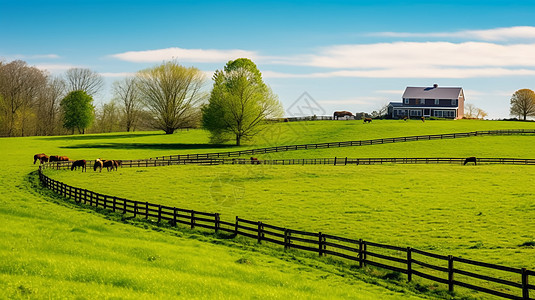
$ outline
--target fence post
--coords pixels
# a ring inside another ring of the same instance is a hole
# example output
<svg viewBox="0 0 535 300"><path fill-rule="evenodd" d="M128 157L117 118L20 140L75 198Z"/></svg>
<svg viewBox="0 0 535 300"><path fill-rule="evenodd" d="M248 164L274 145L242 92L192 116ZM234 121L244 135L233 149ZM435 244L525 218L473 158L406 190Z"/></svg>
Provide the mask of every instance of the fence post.
<svg viewBox="0 0 535 300"><path fill-rule="evenodd" d="M411 247L407 247L407 270L408 282L411 282L412 278L412 249Z"/></svg>
<svg viewBox="0 0 535 300"><path fill-rule="evenodd" d="M347 160L348 160L346 156L345 158L344 165L347 165Z"/></svg>
<svg viewBox="0 0 535 300"><path fill-rule="evenodd" d="M261 221L258 221L257 228L257 242L260 244L262 240L262 236L263 234L262 232L263 226Z"/></svg>
<svg viewBox="0 0 535 300"><path fill-rule="evenodd" d="M137 201L135 201L134 204L134 218L135 218L137 214L137 209L138 211L137 206Z"/></svg>
<svg viewBox="0 0 535 300"><path fill-rule="evenodd" d="M448 288L449 292L453 292L454 290L454 286L453 282L454 278L453 267L453 257L454 256L450 255L448 257Z"/></svg>
<svg viewBox="0 0 535 300"><path fill-rule="evenodd" d="M290 235L289 229L285 229L284 232L284 249L286 250L290 248L290 243L289 239Z"/></svg>
<svg viewBox="0 0 535 300"><path fill-rule="evenodd" d="M145 203L145 219L148 219L149 213L148 204L150 203L146 202Z"/></svg>
<svg viewBox="0 0 535 300"><path fill-rule="evenodd" d="M215 232L217 233L219 231L220 225L220 215L219 213L215 213Z"/></svg>
<svg viewBox="0 0 535 300"><path fill-rule="evenodd" d="M323 256L324 254L324 250L326 250L326 246L325 243L326 239L322 232L319 232L318 239L318 250L319 256Z"/></svg>
<svg viewBox="0 0 535 300"><path fill-rule="evenodd" d="M173 225L176 226L177 226L177 208L175 207L173 207Z"/></svg>
<svg viewBox="0 0 535 300"><path fill-rule="evenodd" d="M336 167L337 160L336 156L334 159L334 164Z"/></svg>
<svg viewBox="0 0 535 300"><path fill-rule="evenodd" d="M529 299L529 294L528 277L528 273L526 269L527 268L522 268L522 295L523 299Z"/></svg>
<svg viewBox="0 0 535 300"><path fill-rule="evenodd" d="M113 200L113 212L117 211L116 210L116 198L114 195Z"/></svg>
<svg viewBox="0 0 535 300"><path fill-rule="evenodd" d="M194 229L195 225L195 211L193 210L191 210L191 224L190 222L191 229Z"/></svg>
<svg viewBox="0 0 535 300"><path fill-rule="evenodd" d="M361 269L364 265L364 261L365 259L364 254L365 250L364 245L365 247L364 241L361 239L359 239L359 255L358 253L359 261L359 266Z"/></svg>

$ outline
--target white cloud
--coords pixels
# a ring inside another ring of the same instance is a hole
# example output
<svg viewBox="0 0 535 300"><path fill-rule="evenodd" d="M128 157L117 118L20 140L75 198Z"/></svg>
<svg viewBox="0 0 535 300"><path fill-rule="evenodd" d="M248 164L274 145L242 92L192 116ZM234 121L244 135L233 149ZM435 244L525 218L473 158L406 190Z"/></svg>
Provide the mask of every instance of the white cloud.
<svg viewBox="0 0 535 300"><path fill-rule="evenodd" d="M63 72L67 70L72 68L76 68L81 67L81 66L69 64L37 64L34 66L42 70L48 71L52 73L58 73Z"/></svg>
<svg viewBox="0 0 535 300"><path fill-rule="evenodd" d="M135 73L123 72L119 72L115 73L111 72L105 72L101 73L98 73L102 76L108 78L119 78L133 76L135 75Z"/></svg>
<svg viewBox="0 0 535 300"><path fill-rule="evenodd" d="M226 50L210 49L186 49L175 47L174 48L140 51L131 51L110 55L112 57L125 61L140 63L147 62L160 62L162 61L176 59L180 62L213 63L218 62L226 62L229 60L244 57L246 57L254 60L257 56L256 52L237 49Z"/></svg>
<svg viewBox="0 0 535 300"><path fill-rule="evenodd" d="M324 78L347 77L374 78L460 78L489 77L514 76L535 76L535 70L525 69L488 68L487 68L392 68L388 69L351 70L346 70L327 72L321 72L304 74L284 73L269 71L263 72L265 78Z"/></svg>
<svg viewBox="0 0 535 300"><path fill-rule="evenodd" d="M531 40L535 39L535 27L529 26L516 26L512 27L507 27L484 30L468 30L453 32L443 32L421 33L397 32L382 32L369 34L372 36L393 37L398 38L450 38L466 39L488 41L498 41L521 40Z"/></svg>

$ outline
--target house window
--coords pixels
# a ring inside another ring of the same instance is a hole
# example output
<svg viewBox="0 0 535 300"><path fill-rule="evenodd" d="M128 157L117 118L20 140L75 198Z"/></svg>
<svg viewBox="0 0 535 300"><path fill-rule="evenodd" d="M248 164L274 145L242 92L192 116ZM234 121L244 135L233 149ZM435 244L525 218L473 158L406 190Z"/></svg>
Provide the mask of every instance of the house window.
<svg viewBox="0 0 535 300"><path fill-rule="evenodd" d="M434 101L435 105L439 105L440 102L439 99L435 99Z"/></svg>
<svg viewBox="0 0 535 300"><path fill-rule="evenodd" d="M420 104L425 105L425 99L420 99Z"/></svg>
<svg viewBox="0 0 535 300"><path fill-rule="evenodd" d="M457 99L452 99L452 104L453 106L457 106Z"/></svg>
<svg viewBox="0 0 535 300"><path fill-rule="evenodd" d="M409 99L407 98L404 99L404 104L409 104Z"/></svg>
<svg viewBox="0 0 535 300"><path fill-rule="evenodd" d="M410 110L410 116L422 116L422 111L420 110Z"/></svg>
<svg viewBox="0 0 535 300"><path fill-rule="evenodd" d="M439 110L435 110L434 112L434 116L437 117L442 117L443 115L443 111Z"/></svg>

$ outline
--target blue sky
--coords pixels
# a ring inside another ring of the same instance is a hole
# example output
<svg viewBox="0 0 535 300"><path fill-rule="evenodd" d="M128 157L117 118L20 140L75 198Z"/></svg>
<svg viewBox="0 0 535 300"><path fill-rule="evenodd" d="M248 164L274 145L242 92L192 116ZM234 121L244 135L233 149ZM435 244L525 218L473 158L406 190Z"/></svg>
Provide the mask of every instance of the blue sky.
<svg viewBox="0 0 535 300"><path fill-rule="evenodd" d="M491 119L509 117L509 99L513 92L522 88L535 89L535 1L294 1L290 2L274 1L252 2L234 1L0 1L0 58L6 61L21 59L55 74L61 74L71 67L89 68L105 76L107 84L104 91L95 97L97 104L111 100L111 83L119 78L174 58L184 65L197 67L207 73L207 91L211 85L210 74L231 59L247 56L256 62L266 81L279 96L285 107L289 108L306 91L329 115L335 110L363 111L370 112L391 101L400 101L405 86L429 86L437 82L440 86L460 86L464 88L467 101L487 111Z"/></svg>

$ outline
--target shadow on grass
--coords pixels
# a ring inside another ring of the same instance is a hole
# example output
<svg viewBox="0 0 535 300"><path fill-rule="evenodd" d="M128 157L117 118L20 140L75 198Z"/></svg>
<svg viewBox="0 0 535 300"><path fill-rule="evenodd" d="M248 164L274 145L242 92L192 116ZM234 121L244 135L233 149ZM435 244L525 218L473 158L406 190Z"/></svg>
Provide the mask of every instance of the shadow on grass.
<svg viewBox="0 0 535 300"><path fill-rule="evenodd" d="M68 146L59 147L66 149L113 149L130 150L134 149L157 150L189 150L208 149L212 149L216 148L218 149L235 148L235 145L223 144L213 144L191 143L103 143L96 144L90 143L85 144L81 144Z"/></svg>
<svg viewBox="0 0 535 300"><path fill-rule="evenodd" d="M71 140L75 141L77 140L81 141L86 140L100 140L111 139L130 138L134 138L150 136L154 136L163 135L163 133L154 132L152 133L142 133L120 134L112 134L108 135L104 134L92 135L79 135L63 136L47 137L43 137L40 139L53 140L51 141L58 140Z"/></svg>

